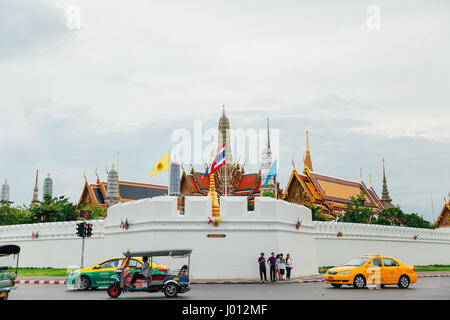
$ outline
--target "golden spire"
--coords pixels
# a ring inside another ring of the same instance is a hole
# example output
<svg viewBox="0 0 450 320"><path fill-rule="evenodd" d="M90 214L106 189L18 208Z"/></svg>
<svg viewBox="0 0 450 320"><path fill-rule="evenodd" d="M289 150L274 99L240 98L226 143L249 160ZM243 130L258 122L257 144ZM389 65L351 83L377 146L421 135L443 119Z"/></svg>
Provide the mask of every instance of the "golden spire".
<svg viewBox="0 0 450 320"><path fill-rule="evenodd" d="M210 196L212 200L212 217L220 217L220 208L219 206L217 193L215 187L215 178L214 173L212 173L208 176L210 176L210 184L209 191L207 195L208 196Z"/></svg>
<svg viewBox="0 0 450 320"><path fill-rule="evenodd" d="M306 167L311 171L313 171L312 163L311 158L309 143L309 140L308 131L306 131L306 155L304 159L304 161L305 167Z"/></svg>

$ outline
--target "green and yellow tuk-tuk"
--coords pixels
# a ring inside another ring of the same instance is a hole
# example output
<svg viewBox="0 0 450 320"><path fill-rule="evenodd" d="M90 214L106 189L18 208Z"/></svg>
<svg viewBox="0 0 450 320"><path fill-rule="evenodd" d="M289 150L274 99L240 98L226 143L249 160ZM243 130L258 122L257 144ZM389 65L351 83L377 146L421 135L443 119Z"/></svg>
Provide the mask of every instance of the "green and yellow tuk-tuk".
<svg viewBox="0 0 450 320"><path fill-rule="evenodd" d="M0 300L7 300L8 297L11 290L15 289L14 281L17 277L18 266L19 258L20 247L16 245L5 245L0 247L0 257L3 257L11 255L17 256L15 276L6 271L11 268L8 266L0 266Z"/></svg>

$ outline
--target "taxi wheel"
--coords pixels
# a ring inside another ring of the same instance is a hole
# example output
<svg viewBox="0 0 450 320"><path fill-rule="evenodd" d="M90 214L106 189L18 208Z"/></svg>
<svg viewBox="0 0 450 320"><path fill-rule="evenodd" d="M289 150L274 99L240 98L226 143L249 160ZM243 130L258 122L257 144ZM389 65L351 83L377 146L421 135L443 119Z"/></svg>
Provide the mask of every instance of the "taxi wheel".
<svg viewBox="0 0 450 320"><path fill-rule="evenodd" d="M79 288L81 290L87 290L89 289L91 285L91 283L90 278L84 275L80 277L80 281Z"/></svg>
<svg viewBox="0 0 450 320"><path fill-rule="evenodd" d="M356 276L355 277L353 283L354 288L360 289L365 287L366 283L366 281L363 275L359 274Z"/></svg>
<svg viewBox="0 0 450 320"><path fill-rule="evenodd" d="M171 298L171 297L175 297L178 293L178 287L177 285L173 283L170 283L164 286L164 292L165 296Z"/></svg>
<svg viewBox="0 0 450 320"><path fill-rule="evenodd" d="M341 288L342 284L332 284L333 287L337 288Z"/></svg>
<svg viewBox="0 0 450 320"><path fill-rule="evenodd" d="M120 287L119 287L117 283L114 283L110 285L107 290L108 295L112 298L115 298L119 297L122 291Z"/></svg>
<svg viewBox="0 0 450 320"><path fill-rule="evenodd" d="M402 275L399 280L398 284L399 288L405 289L409 287L410 284L410 280L408 276L406 275Z"/></svg>

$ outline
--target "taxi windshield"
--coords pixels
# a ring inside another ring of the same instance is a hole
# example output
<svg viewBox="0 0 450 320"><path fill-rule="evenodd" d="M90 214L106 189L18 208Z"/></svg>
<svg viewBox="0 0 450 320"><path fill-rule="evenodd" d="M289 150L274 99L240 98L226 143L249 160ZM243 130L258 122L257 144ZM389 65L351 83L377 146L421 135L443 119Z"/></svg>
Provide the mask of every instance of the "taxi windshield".
<svg viewBox="0 0 450 320"><path fill-rule="evenodd" d="M357 258L353 258L344 263L343 266L361 266L371 258L369 257L355 257Z"/></svg>

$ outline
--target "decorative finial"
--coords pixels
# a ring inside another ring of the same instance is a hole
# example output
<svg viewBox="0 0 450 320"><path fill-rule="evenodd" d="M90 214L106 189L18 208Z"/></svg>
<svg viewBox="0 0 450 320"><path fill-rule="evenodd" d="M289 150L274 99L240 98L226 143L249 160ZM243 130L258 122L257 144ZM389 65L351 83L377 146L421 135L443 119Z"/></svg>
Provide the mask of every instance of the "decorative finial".
<svg viewBox="0 0 450 320"><path fill-rule="evenodd" d="M223 113L225 116L225 105L223 105Z"/></svg>
<svg viewBox="0 0 450 320"><path fill-rule="evenodd" d="M51 175L50 172L48 172L48 176L50 179Z"/></svg>
<svg viewBox="0 0 450 320"><path fill-rule="evenodd" d="M311 156L310 152L309 141L309 133L310 132L306 131L306 154L304 160L304 165L306 170L307 167L309 171L313 171Z"/></svg>

